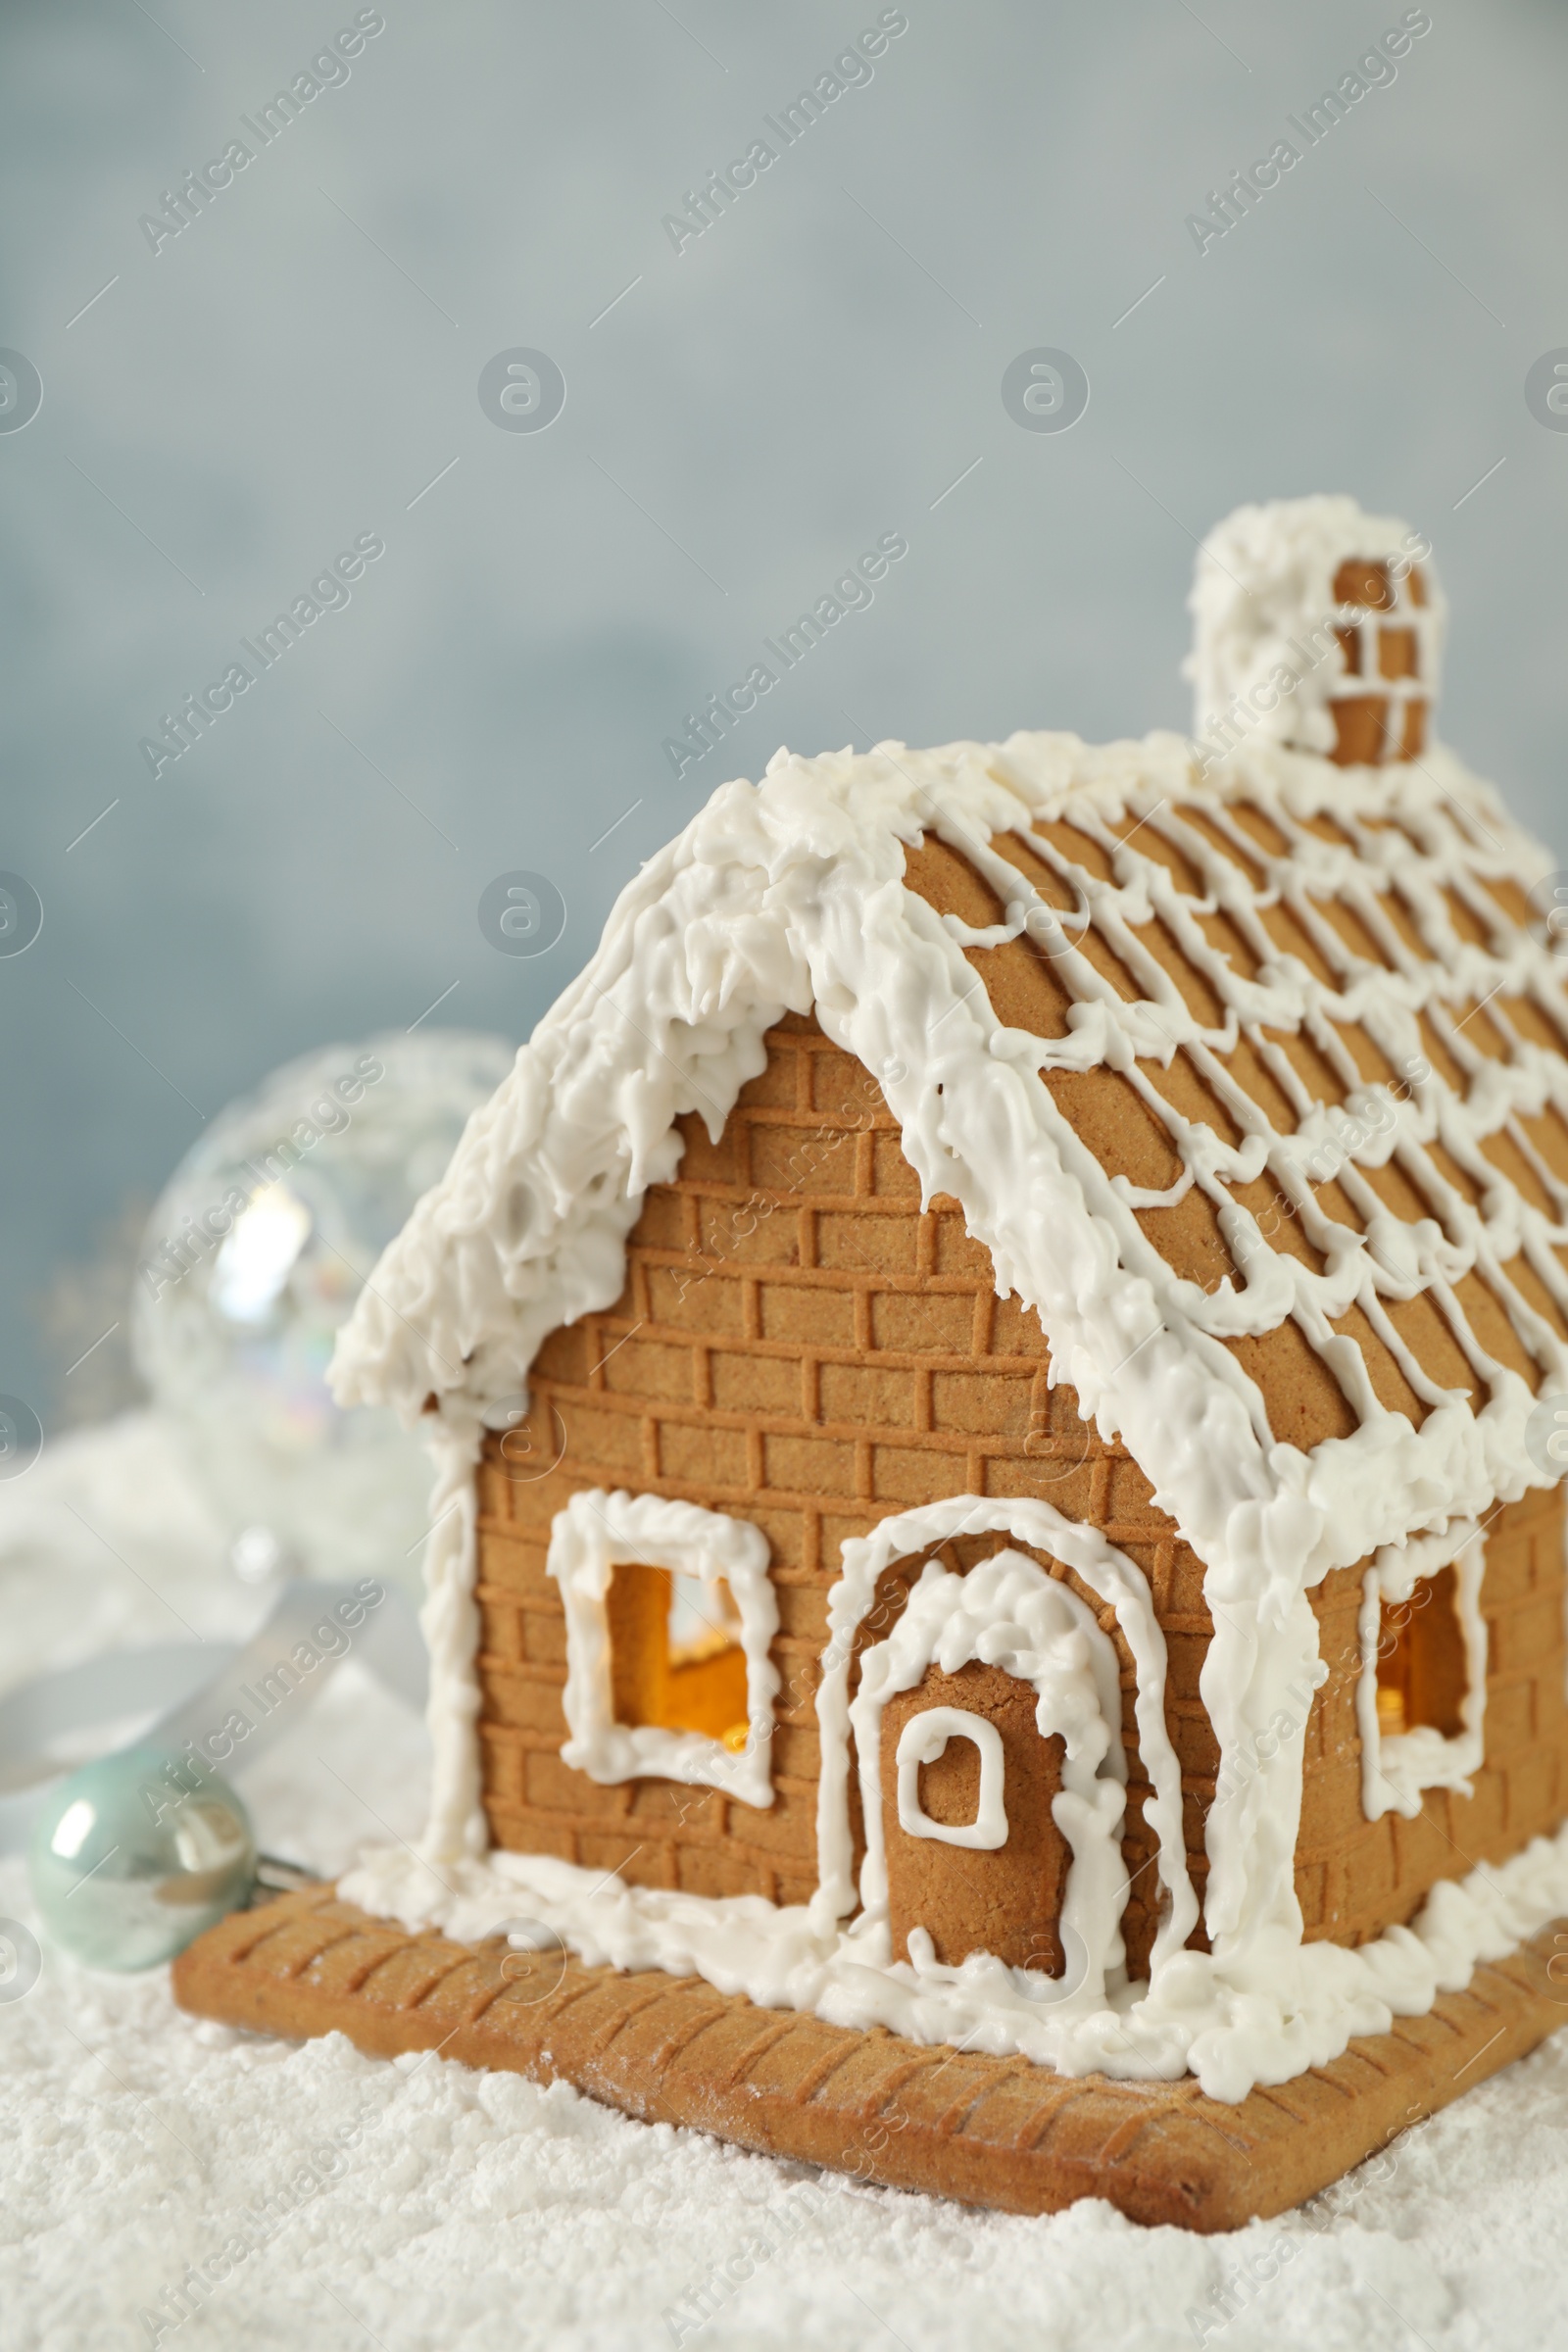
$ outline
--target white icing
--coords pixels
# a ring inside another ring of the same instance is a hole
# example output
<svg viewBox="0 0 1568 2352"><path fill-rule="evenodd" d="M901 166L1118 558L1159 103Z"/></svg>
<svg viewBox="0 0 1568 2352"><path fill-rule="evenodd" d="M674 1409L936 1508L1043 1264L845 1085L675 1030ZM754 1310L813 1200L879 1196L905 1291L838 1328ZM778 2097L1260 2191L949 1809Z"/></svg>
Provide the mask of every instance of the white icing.
<svg viewBox="0 0 1568 2352"><path fill-rule="evenodd" d="M885 1966L892 1953L888 1922L888 1878L881 1806L881 1718L889 1696L914 1687L933 1663L950 1675L976 1658L1032 1685L1037 1694L1036 1725L1044 1739L1060 1733L1064 1742L1061 1788L1052 1812L1073 1854L1060 1913L1063 1943L1072 1956L1069 1990L1096 2005L1126 1979L1119 1922L1128 1887L1119 1838L1125 1809L1126 1761L1122 1745L1119 1673L1114 1648L1089 1609L1069 1589L1016 1550L1005 1548L959 1576L927 1561L890 1637L861 1653L858 1693L848 1709L858 1762L865 1853L860 1876L860 1908L847 1941L870 1963ZM904 1752L911 1732L933 1716L914 1717L900 1742L899 1810L904 1820ZM1003 1840L968 1838L961 1842L1000 1844ZM910 1515L883 1526L906 1529ZM999 1798L1002 1752L996 1734Z"/></svg>
<svg viewBox="0 0 1568 2352"><path fill-rule="evenodd" d="M846 1936L818 1932L805 1907L776 1908L759 1896L716 1899L638 1886L551 1858L494 1850L482 1861L457 1861L436 1872L407 1847L376 1848L340 1885L345 1899L412 1926L433 1923L466 1941L479 1939L527 1912L590 1964L699 1975L724 1992L743 1992L760 2006L805 2010L860 2030L879 2025L923 2044L950 2042L999 2055L1017 2053L1066 2074L1172 2080L1191 2070L1210 2097L1229 2102L1333 2060L1353 2036L1387 2032L1396 2016L1424 2015L1440 1992L1464 1989L1478 1962L1499 1959L1568 1907L1568 1827L1512 1857L1436 1886L1416 1920L1353 1950L1321 1941L1303 1947L1277 1932L1243 1960L1182 1952L1166 1972L1160 1995L1135 1984L1091 2010L1054 2000L1054 1983L975 1955L956 1970L904 1964L879 1970L854 1956Z"/></svg>
<svg viewBox="0 0 1568 2352"><path fill-rule="evenodd" d="M429 1656L430 1682L426 1715L432 1749L430 1813L420 1843L421 1853L440 1863L484 1853L490 1838L480 1800L480 1758L476 1726L481 1702L476 1667L480 1620L474 1594L477 1562L475 1471L482 1431L472 1418L450 1412L430 1417L426 1435L437 1469L423 1561L426 1595L419 1618Z"/></svg>
<svg viewBox="0 0 1568 2352"><path fill-rule="evenodd" d="M898 1824L907 1835L963 1848L995 1851L1005 1844L1009 1832L1004 1793L1004 1758L1001 1735L994 1723L970 1710L944 1706L928 1709L906 1724L896 1750ZM920 1767L939 1761L953 1738L966 1739L976 1746L979 1760L979 1784L974 1820L966 1825L938 1822L924 1812L919 1795Z"/></svg>
<svg viewBox="0 0 1568 2352"><path fill-rule="evenodd" d="M1322 1673L1308 1591L1328 1572L1551 1482L1523 1445L1531 1387L1485 1353L1454 1292L1472 1270L1491 1284L1552 1395L1568 1385L1568 1348L1500 1271L1522 1250L1558 1309L1568 1309L1568 1196L1517 1124L1552 1104L1568 1115L1568 1062L1526 1038L1493 1060L1474 1044L1483 1001L1527 995L1568 1022L1558 963L1525 931L1502 932L1485 876L1529 888L1551 864L1449 751L1377 769L1343 770L1257 728L1198 778L1189 746L1170 734L1096 749L1065 735L772 760L761 785L727 784L621 896L596 956L543 1022L365 1290L333 1362L339 1399L387 1402L435 1430L451 1510L430 1543L438 1798L426 1846L440 1859L478 1850L471 1499L461 1501L478 1430L514 1416L537 1346L554 1328L613 1304L646 1187L678 1167L677 1116L700 1109L715 1141L779 1014L813 1010L829 1038L879 1077L924 1195L954 1194L1006 1291L1039 1311L1053 1366L1103 1437L1122 1441L1201 1560L1214 1626L1200 1688L1220 1747L1221 1778L1207 1826L1209 1958L1182 1951L1198 1913L1182 1851L1180 1788L1162 1718L1163 1647L1144 1578L1108 1544L1034 1503L951 1503L1065 1561L1113 1606L1138 1665L1138 1720L1166 1907L1138 2016L1163 2070L1184 2049L1216 2080L1284 2080L1368 2009L1368 1969L1417 2008L1421 1971L1396 1967L1401 1931L1357 1954L1301 1942L1293 1878L1304 1725L1293 1696ZM1136 1221L1149 1197L1101 1167L1039 1076L1102 1065L1123 1072L1175 1144L1183 1170L1167 1200L1203 1189L1244 1264L1210 1291L1177 1278ZM1273 629L1307 612L1342 555L1391 556L1398 528L1314 509L1228 525L1213 539ZM862 1606L863 1562L941 1542L906 1513L907 1533L847 1545L822 1698L821 1887L811 1912L812 1949L831 1954L854 1898L844 1805L850 1757L843 1629ZM1223 1340L1272 1331L1288 1315L1340 1377L1360 1426L1307 1454L1272 1437L1263 1400ZM963 952L1030 932L1074 999L1065 1037L1046 1040L1003 1024ZM1045 2022L1004 1972L979 1992L972 1963L911 1977L927 2021L1025 2017L1018 2045L1076 2067L1073 2021ZM903 886L905 847L928 832L961 851L999 892L1004 919L981 930L936 912ZM1071 885L1080 911L1063 922L991 840L1064 815L1102 848L1114 878L1101 881L1034 834L1034 852ZM1200 680L1249 676L1262 640L1207 564L1199 583ZM1406 1348L1386 1306L1422 1291L1446 1320L1471 1369L1471 1401L1440 1389ZM1183 1049L1244 1131L1235 1147L1176 1113L1139 1068ZM1358 1348L1331 1326L1357 1305L1431 1409L1421 1428L1379 1404ZM1325 1260L1321 1270L1275 1247L1229 1191L1266 1169ZM1343 1109L1315 1109L1268 1032L1301 1028L1350 1090ZM1139 935L1158 915L1220 1002L1220 1025L1205 1028ZM1237 1087L1226 1058L1244 1034L1296 1108L1298 1132L1283 1136ZM1392 1157L1443 1212L1402 1225L1365 1180ZM1288 906L1336 976L1326 984L1278 948L1258 917ZM1480 1148L1504 1127L1545 1190L1549 1211L1525 1199ZM1401 1076L1396 1090L1364 1083L1339 1032L1360 1026ZM1076 945L1088 921L1145 996L1127 1004ZM1228 916L1260 965L1249 981L1206 939L1202 912ZM1366 1223L1365 1239L1326 1220L1311 1184L1333 1173ZM1141 844L1161 835L1184 853L1209 895L1196 904ZM1319 910L1331 897L1359 917L1385 961L1365 961ZM1426 1067L1421 1013L1466 1075L1462 1100ZM1428 953L1415 957L1379 901L1396 882ZM1286 848L1265 852L1231 813L1245 800L1268 814ZM912 1999L904 1978L856 1966L865 2002ZM1263 878L1259 887L1180 813L1197 807ZM1479 1207L1458 1197L1428 1154L1438 1145L1476 1180ZM1456 931L1450 893L1494 934L1484 947ZM1281 1719L1297 1725L1265 1771L1249 1768ZM1421 622L1423 688L1432 685L1438 618ZM703 1972L737 1966L720 1934ZM1331 815L1351 847L1308 829Z"/></svg>
<svg viewBox="0 0 1568 2352"><path fill-rule="evenodd" d="M1410 1819L1420 1815L1423 1790L1440 1787L1472 1796L1471 1777L1483 1764L1489 1634L1479 1605L1485 1565L1485 1540L1472 1519L1404 1545L1383 1547L1365 1573L1358 1628L1362 1660L1356 1693L1357 1722L1362 1743L1363 1811L1370 1820L1394 1810ZM1384 1603L1414 1604L1421 1580L1430 1580L1450 1564L1455 1566L1455 1607L1466 1651L1466 1689L1460 1703L1461 1731L1450 1738L1424 1724L1388 1738L1382 1734L1377 1707L1377 1658Z"/></svg>
<svg viewBox="0 0 1568 2352"><path fill-rule="evenodd" d="M716 1788L754 1807L771 1806L770 1748L779 1677L768 1651L779 1625L766 1538L753 1524L683 1501L597 1489L577 1493L555 1518L546 1567L561 1587L566 1621L567 1682L562 1698L569 1735L561 1751L564 1763L606 1785L651 1776ZM620 1724L613 1717L607 1603L612 1568L635 1561L702 1581L710 1594L704 1613L715 1621L720 1611L711 1589L722 1578L734 1603L747 1663L749 1737L739 1752L701 1733Z"/></svg>
<svg viewBox="0 0 1568 2352"><path fill-rule="evenodd" d="M1390 703L1389 733L1398 743L1407 701L1436 699L1446 613L1425 542L1397 518L1366 515L1348 497L1317 497L1240 508L1212 530L1201 544L1190 605L1195 617L1195 646L1187 669L1195 683L1195 735L1201 740L1227 716L1231 731L1328 755L1335 747L1336 731L1329 705L1346 697L1378 694ZM1345 604L1334 592L1335 575L1348 558L1389 564L1395 606L1381 614ZM1380 621L1412 633L1416 642L1415 673L1393 680L1381 677L1376 655ZM1349 671L1335 630L1354 630L1359 642L1359 671ZM1407 584L1412 563L1419 564L1428 602L1416 607Z"/></svg>

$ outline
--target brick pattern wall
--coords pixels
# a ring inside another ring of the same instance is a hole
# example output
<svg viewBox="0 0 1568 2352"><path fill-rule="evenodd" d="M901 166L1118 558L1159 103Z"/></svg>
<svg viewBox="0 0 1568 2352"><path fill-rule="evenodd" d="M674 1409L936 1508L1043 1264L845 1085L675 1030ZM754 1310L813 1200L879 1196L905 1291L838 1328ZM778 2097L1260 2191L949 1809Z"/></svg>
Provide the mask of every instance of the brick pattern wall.
<svg viewBox="0 0 1568 2352"><path fill-rule="evenodd" d="M683 1121L686 1148L676 1180L651 1189L629 1242L627 1287L612 1308L553 1335L535 1362L530 1422L487 1445L480 1470L479 1583L484 1799L493 1837L504 1847L549 1853L650 1886L802 1902L815 1887L816 1682L841 1544L894 1511L956 1494L1038 1496L1105 1533L1147 1575L1169 1652L1166 1721L1182 1770L1189 1865L1200 1899L1206 1873L1202 1835L1219 1756L1198 1690L1211 1624L1202 1596L1202 1565L1158 1507L1137 1463L1081 1422L1071 1391L1046 1387L1047 1346L1034 1312L994 1295L992 1265L950 1200L920 1211L918 1186L876 1084L808 1019L789 1017L770 1035L768 1067L746 1087L716 1148L698 1119ZM545 1561L552 1521L571 1494L596 1485L684 1498L751 1520L769 1538L780 1615L771 1809L660 1780L603 1787L562 1765L564 1621ZM1351 1674L1359 1570L1329 1579L1318 1598L1334 1676L1313 1707L1298 1881L1310 1934L1353 1940L1414 1911L1435 1878L1509 1851L1554 1821L1563 1767L1560 1541L1521 1503L1494 1528L1486 1606L1498 1608L1489 1739L1510 1743L1469 1809L1488 1826L1465 1833L1463 1799L1433 1798L1426 1823L1362 1821ZM1126 1935L1133 1972L1146 1974L1156 1884L1133 1710L1134 1666L1112 1612L1057 1562L1040 1558L1094 1607L1119 1653L1129 1775ZM1527 1693L1516 1680L1514 1589L1519 1587L1541 1668ZM949 1565L963 1570L1009 1539L985 1536L943 1548ZM890 1570L880 1640L920 1561Z"/></svg>
<svg viewBox="0 0 1568 2352"><path fill-rule="evenodd" d="M1515 1853L1535 1836L1554 1832L1568 1809L1568 1702L1565 1698L1564 1513L1562 1489L1534 1493L1496 1512L1489 1529L1480 1605L1488 1629L1489 1654L1484 1765L1472 1778L1473 1796L1430 1789L1418 1818L1387 1814L1374 1823L1364 1819L1361 1796L1361 1749L1355 1709L1363 1570L1358 1567L1332 1573L1312 1596L1330 1675L1308 1718L1304 1794L1295 1875L1308 1937L1357 1944L1413 1916L1433 1884Z"/></svg>
<svg viewBox="0 0 1568 2352"><path fill-rule="evenodd" d="M787 1019L769 1038L769 1066L746 1088L717 1148L693 1118L676 1181L651 1189L629 1242L627 1289L612 1310L553 1335L535 1363L530 1424L489 1444L480 1474L481 1724L487 1815L498 1843L622 1872L635 1883L802 1902L815 1886L816 1685L840 1545L893 1511L959 1493L1039 1496L1104 1531L1148 1575L1171 1649L1170 1731L1186 1768L1193 1865L1202 1883L1201 1827L1216 1756L1197 1686L1210 1625L1201 1597L1202 1571L1129 1456L1082 1424L1068 1390L1047 1390L1045 1342L1035 1313L996 1297L989 1255L967 1238L956 1202L939 1200L922 1215L917 1186L876 1084L808 1020ZM572 1493L597 1484L681 1497L753 1520L770 1539L780 1614L772 1808L657 1781L604 1788L562 1765L564 1619L545 1563L552 1518ZM1137 1960L1152 1938L1154 1883L1133 1712L1134 1667L1112 1614L1057 1563L1042 1559L1096 1608L1123 1662L1124 1731L1131 1763L1128 1938ZM953 1565L966 1568L1007 1540L991 1536L949 1547ZM919 1561L887 1580L896 1597Z"/></svg>

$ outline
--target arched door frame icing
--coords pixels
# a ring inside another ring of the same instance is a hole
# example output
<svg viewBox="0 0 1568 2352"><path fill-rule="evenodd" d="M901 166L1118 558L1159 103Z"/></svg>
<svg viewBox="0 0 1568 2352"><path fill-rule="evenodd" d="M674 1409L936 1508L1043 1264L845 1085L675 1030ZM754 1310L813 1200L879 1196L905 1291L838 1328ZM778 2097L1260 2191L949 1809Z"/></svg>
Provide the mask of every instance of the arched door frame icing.
<svg viewBox="0 0 1568 2352"><path fill-rule="evenodd" d="M889 1698L917 1688L932 1665L949 1676L977 1660L1034 1687L1037 1728L1042 1738L1063 1737L1061 1787L1051 1813L1071 1856L1057 1923L1067 1963L1061 1980L1036 1979L1032 1998L1088 1998L1097 2003L1126 1982L1120 1923L1129 1885L1120 1847L1126 1786L1119 1667L1113 1645L1081 1596L1022 1552L1005 1547L960 1576L928 1559L889 1638L862 1653L859 1689L849 1709L858 1762L866 1851L860 1878L862 1917L851 1932L858 1939L885 1936L890 1925L890 1881L883 1813L882 1717ZM994 1724L942 1705L908 1719L899 1743L898 1823L907 1833L906 1779L916 1773L920 1728L950 1723L975 1740L982 1757L980 1806L973 1832L916 1826L912 1834L999 1849L1009 1835L1002 1798L1003 1743ZM986 1734L995 1752L988 1792ZM910 1929L911 1958L919 1930Z"/></svg>
<svg viewBox="0 0 1568 2352"><path fill-rule="evenodd" d="M829 1638L817 1699L821 1753L817 1813L819 1886L810 1906L816 1932L828 1935L858 1907L849 1798L852 1745L849 1675L857 1632L874 1607L878 1578L893 1562L932 1551L953 1538L1000 1533L1058 1560L1114 1612L1135 1664L1135 1710L1140 1755L1152 1788L1144 1816L1156 1839L1155 1870L1164 1898L1151 1955L1151 1977L1183 1948L1200 1914L1187 1866L1180 1771L1164 1720L1166 1651L1147 1579L1134 1561L1094 1529L1066 1519L1048 1502L1033 1498L988 1498L961 1494L885 1519L867 1536L843 1542L841 1577L828 1595ZM885 1938L885 1922L866 1919L866 1930ZM870 1862L872 1822L867 1818L866 1857Z"/></svg>

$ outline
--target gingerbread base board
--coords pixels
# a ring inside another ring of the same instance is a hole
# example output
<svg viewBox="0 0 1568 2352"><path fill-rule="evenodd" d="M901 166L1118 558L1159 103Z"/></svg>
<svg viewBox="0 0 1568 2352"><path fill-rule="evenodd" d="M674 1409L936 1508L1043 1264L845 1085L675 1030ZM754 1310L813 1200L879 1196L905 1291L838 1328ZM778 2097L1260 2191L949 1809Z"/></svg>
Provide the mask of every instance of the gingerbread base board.
<svg viewBox="0 0 1568 2352"><path fill-rule="evenodd" d="M1295 2206L1568 2022L1568 1993L1547 1973L1568 1922L1556 1922L1502 1962L1478 1968L1470 1987L1382 2035L1358 2039L1334 2063L1230 2107L1207 2099L1191 2077L1173 2084L1062 2079L1027 2061L913 2044L879 2028L863 2033L719 1993L702 1980L588 1967L559 1953L520 1953L498 1941L472 1947L368 1916L322 1887L232 1915L202 1936L173 1965L173 1992L182 2008L241 2028L301 2039L336 2030L373 2056L422 2050L549 2082L560 2080L638 2119L698 2128L753 2150L1002 2211L1042 2214L1099 2196L1138 2223L1221 2231Z"/></svg>

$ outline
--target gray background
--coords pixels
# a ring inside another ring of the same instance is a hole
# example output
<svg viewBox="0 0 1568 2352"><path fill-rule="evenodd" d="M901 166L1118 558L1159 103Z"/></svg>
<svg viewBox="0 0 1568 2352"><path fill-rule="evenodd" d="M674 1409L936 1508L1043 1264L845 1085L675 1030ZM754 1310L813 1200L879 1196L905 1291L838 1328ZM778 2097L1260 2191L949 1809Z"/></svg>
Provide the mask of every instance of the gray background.
<svg viewBox="0 0 1568 2352"><path fill-rule="evenodd" d="M45 900L42 938L0 969L0 1195L6 1218L0 1381L61 1422L117 1393L113 1347L63 1387L62 1368L114 1316L128 1230L209 1115L285 1057L331 1039L433 1018L521 1036L590 952L615 891L726 776L759 773L772 751L1071 726L1093 739L1187 722L1185 600L1196 537L1239 500L1341 487L1428 530L1454 608L1443 729L1544 835L1563 844L1561 650L1568 606L1568 438L1536 424L1522 399L1529 364L1568 338L1564 268L1568 26L1559 7L1433 3L1434 28L1242 224L1200 258L1183 222L1231 168L1250 162L1402 12L1331 0L1308 11L1243 0L1118 0L1097 7L908 3L909 29L712 230L676 257L660 220L878 16L877 6L586 0L570 7L386 2L386 30L195 223L154 257L137 220L355 17L352 5L55 4L0 14L0 336L41 370L45 405L25 431L0 436L4 615L0 854ZM721 747L677 782L660 747L694 701L726 684L878 534L898 529L910 554ZM364 530L383 533L386 556L181 761L151 780L136 743ZM1087 416L1063 436L1018 430L998 396L1006 362L1035 344L1070 350L1094 386ZM475 922L485 883L517 866L549 874L569 910L561 942L536 961L497 955ZM545 433L498 431L475 397L484 363L514 345L542 347L565 372L566 409Z"/></svg>

